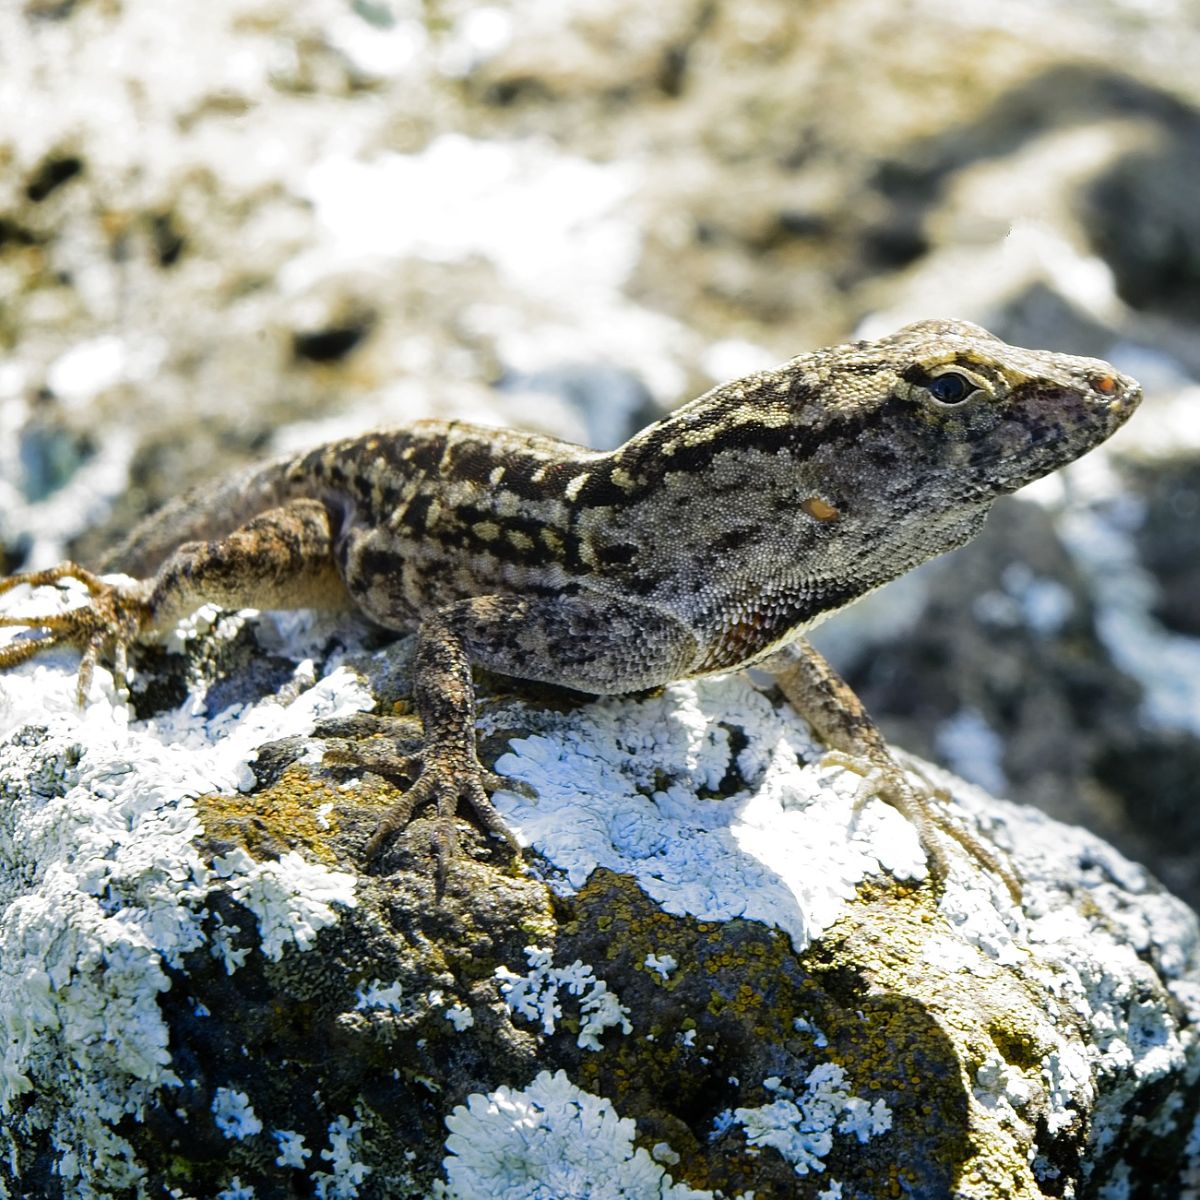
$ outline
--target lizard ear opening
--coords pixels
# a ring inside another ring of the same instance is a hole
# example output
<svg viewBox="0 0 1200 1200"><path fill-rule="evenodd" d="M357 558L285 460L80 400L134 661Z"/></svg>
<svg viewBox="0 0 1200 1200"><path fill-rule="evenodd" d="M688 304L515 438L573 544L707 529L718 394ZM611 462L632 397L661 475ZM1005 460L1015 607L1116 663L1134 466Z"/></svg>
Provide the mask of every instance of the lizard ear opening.
<svg viewBox="0 0 1200 1200"><path fill-rule="evenodd" d="M814 496L806 499L800 505L801 509L819 522L825 523L838 520L841 515L839 510L819 497Z"/></svg>

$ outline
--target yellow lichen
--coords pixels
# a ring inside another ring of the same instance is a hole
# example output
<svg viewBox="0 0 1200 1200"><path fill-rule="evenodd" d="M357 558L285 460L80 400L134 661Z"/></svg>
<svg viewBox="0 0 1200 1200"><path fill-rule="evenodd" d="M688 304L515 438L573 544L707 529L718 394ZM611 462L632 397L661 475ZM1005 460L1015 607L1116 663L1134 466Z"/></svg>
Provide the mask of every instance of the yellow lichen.
<svg viewBox="0 0 1200 1200"><path fill-rule="evenodd" d="M303 766L294 763L285 768L279 779L258 793L208 794L196 798L196 811L207 835L214 840L238 843L256 858L277 854L280 848L304 850L310 857L331 865L337 858L328 841L339 829L339 808L347 803L348 797L332 780L316 777ZM386 808L395 801L395 790L381 781L373 784L368 776L352 793L353 805ZM334 805L321 814L322 806Z"/></svg>

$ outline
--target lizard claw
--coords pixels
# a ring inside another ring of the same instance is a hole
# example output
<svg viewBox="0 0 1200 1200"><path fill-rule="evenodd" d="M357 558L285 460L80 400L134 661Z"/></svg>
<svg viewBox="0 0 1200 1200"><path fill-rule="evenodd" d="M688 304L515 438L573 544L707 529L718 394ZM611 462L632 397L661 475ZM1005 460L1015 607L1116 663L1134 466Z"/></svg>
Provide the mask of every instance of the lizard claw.
<svg viewBox="0 0 1200 1200"><path fill-rule="evenodd" d="M97 665L103 659L111 659L119 687L127 683L128 648L139 636L149 617L149 607L141 595L128 587L110 583L76 564L66 562L47 570L19 574L0 580L0 595L22 585L37 587L55 585L65 579L75 579L84 585L91 597L85 604L67 611L39 616L0 615L0 628L20 627L33 631L35 635L0 646L0 671L19 665L42 651L62 645L79 647L82 655L77 677L77 702L83 706Z"/></svg>
<svg viewBox="0 0 1200 1200"><path fill-rule="evenodd" d="M920 842L930 861L931 872L937 880L944 880L950 873L945 840L954 841L986 870L1000 878L1015 903L1020 904L1022 896L1021 885L1014 872L972 833L955 822L941 808L950 798L946 790L934 786L919 773L920 785L915 787L911 774L893 758L850 754L840 751L828 751L821 759L822 766L836 766L858 775L860 780L853 803L856 815L868 800L877 798L897 809L915 826Z"/></svg>
<svg viewBox="0 0 1200 1200"><path fill-rule="evenodd" d="M364 859L372 864L399 831L408 825L416 809L429 803L435 807L437 827L433 844L438 864L439 886L444 883L450 861L461 852L455 823L460 803L466 803L486 832L507 843L514 853L520 854L521 846L487 794L499 788L514 789L514 783L483 768L473 754L437 753L430 749L403 755L377 744L358 745L340 740L324 754L328 764L366 769L395 783L413 781L399 801L384 814L365 849Z"/></svg>
<svg viewBox="0 0 1200 1200"><path fill-rule="evenodd" d="M491 771L481 768L480 775L480 781L488 793L502 790L516 793L528 799L536 800L538 795L536 789L530 784L522 780L508 778Z"/></svg>
<svg viewBox="0 0 1200 1200"><path fill-rule="evenodd" d="M436 830L434 838L439 893L443 890L451 861L461 853L456 823L459 804L466 801L478 821L488 833L507 843L514 854L520 854L521 846L487 794L483 780L491 775L478 764L427 758L422 765L420 776L398 803L385 813L365 849L364 857L369 864L375 862L392 838L409 823L415 808L429 802L436 806Z"/></svg>

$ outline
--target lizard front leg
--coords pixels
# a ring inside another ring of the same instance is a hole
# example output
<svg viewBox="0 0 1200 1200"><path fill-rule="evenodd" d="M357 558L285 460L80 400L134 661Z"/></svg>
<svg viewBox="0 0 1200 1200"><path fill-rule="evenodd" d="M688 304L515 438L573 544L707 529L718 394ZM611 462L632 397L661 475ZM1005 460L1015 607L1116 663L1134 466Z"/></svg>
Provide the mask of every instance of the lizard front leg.
<svg viewBox="0 0 1200 1200"><path fill-rule="evenodd" d="M454 823L460 801L468 803L485 829L518 850L518 843L487 795L505 783L484 768L477 758L474 734L475 712L471 662L503 674L558 684L597 694L634 691L682 676L695 651L695 640L683 625L641 605L585 594L539 598L495 594L452 603L424 617L419 628L414 669L414 704L424 729L424 746L416 755L372 755L370 761L355 752L336 751L334 759L347 764L356 761L392 778L419 769L418 779L401 801L384 816L366 849L368 860L378 856L392 837L409 822L417 804L435 803L438 822L436 845L441 879L458 846Z"/></svg>
<svg viewBox="0 0 1200 1200"><path fill-rule="evenodd" d="M469 805L484 828L504 841L518 854L521 848L487 794L503 781L484 768L477 757L475 741L475 708L471 666L460 628L456 628L454 607L425 618L419 626L414 664L414 704L423 726L424 745L416 754L401 756L384 753L361 759L357 751L338 751L326 756L327 761L360 764L388 777L405 776L417 771L419 776L403 798L386 813L366 847L366 861L374 861L394 835L408 823L418 805L434 802L438 821L436 840L439 879L445 879L449 859L459 850L454 822L460 801Z"/></svg>
<svg viewBox="0 0 1200 1200"><path fill-rule="evenodd" d="M1015 902L1021 901L1021 887L1014 873L976 837L944 814L934 803L948 799L923 780L917 784L897 759L855 692L843 681L827 660L804 639L799 639L761 664L776 680L788 701L811 725L830 750L824 760L860 775L859 803L874 796L897 808L914 826L938 876L948 873L944 838L958 842L978 863L1001 878Z"/></svg>

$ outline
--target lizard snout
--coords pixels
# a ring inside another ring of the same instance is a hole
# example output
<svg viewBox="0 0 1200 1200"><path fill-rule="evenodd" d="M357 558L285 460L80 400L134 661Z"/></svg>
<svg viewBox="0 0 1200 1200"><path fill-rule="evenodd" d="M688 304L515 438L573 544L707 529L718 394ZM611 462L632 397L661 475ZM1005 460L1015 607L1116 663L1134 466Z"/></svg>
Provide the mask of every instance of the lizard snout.
<svg viewBox="0 0 1200 1200"><path fill-rule="evenodd" d="M1135 411L1142 399L1142 387L1135 379L1116 372L1110 371L1092 376L1089 380L1093 394L1101 401L1113 423L1112 428L1117 428Z"/></svg>

